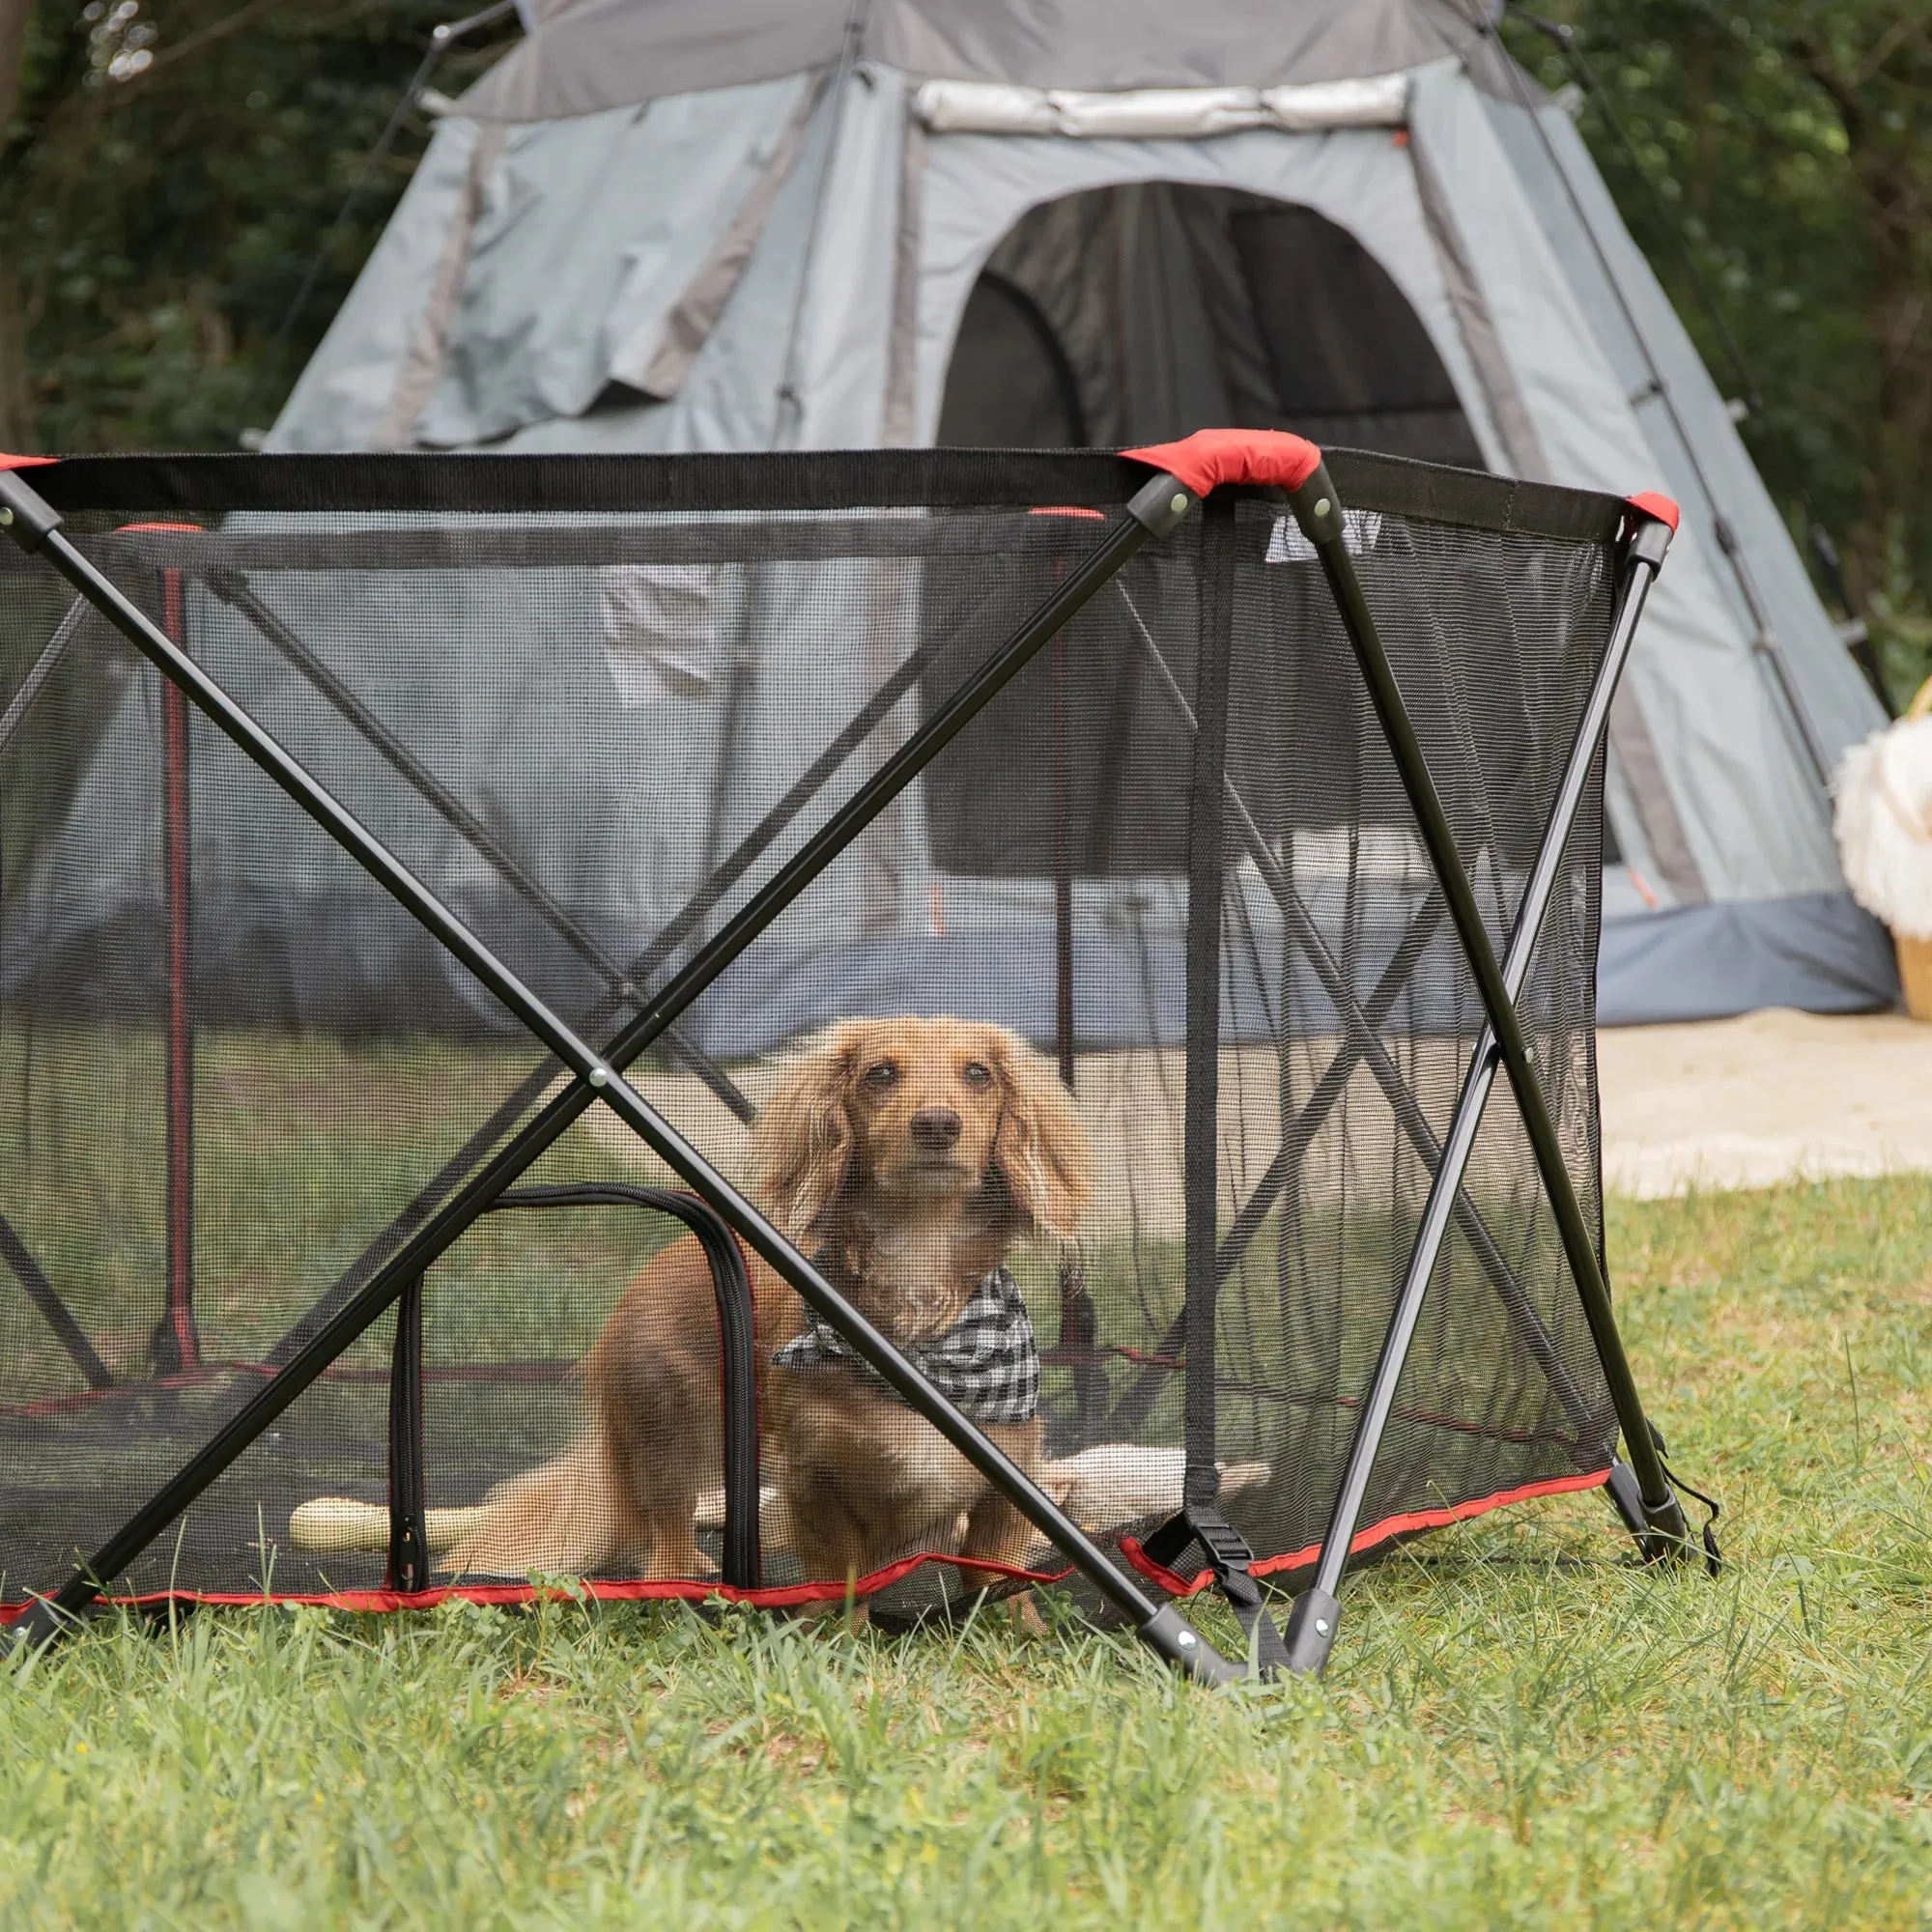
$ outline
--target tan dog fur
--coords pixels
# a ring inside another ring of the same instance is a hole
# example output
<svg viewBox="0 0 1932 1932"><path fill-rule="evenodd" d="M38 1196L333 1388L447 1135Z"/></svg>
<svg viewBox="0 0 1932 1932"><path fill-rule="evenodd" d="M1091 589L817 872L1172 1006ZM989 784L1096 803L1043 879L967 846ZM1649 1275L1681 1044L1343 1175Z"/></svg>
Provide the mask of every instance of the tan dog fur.
<svg viewBox="0 0 1932 1932"><path fill-rule="evenodd" d="M937 1335L955 1321L976 1286L1025 1234L1068 1240L1092 1193L1092 1149L1072 1103L1044 1061L1005 1029L949 1018L843 1021L823 1033L797 1057L753 1129L753 1180L766 1210L876 1324L902 1346ZM711 1568L693 1541L697 1497L722 1481L719 1339L710 1278L697 1242L687 1237L659 1255L637 1276L584 1362L588 1425L562 1456L492 1491L479 1520L441 1559L445 1572L580 1574L625 1562L650 1580L705 1576ZM772 1367L771 1355L804 1324L796 1293L753 1256L761 1423L808 1578L843 1582L918 1547L1019 1565L1031 1537L1027 1523L928 1424L844 1367L792 1373ZM1042 1434L1038 1420L988 1430L1029 1475L1041 1474Z"/></svg>
<svg viewBox="0 0 1932 1932"><path fill-rule="evenodd" d="M936 1337L957 1321L979 1282L1002 1263L1022 1236L1070 1240L1092 1191L1093 1150L1070 1098L1045 1062L1003 1028L945 1019L851 1022L830 1030L775 1094L753 1134L762 1194L780 1222L855 1305L902 1349ZM766 1410L780 1461L778 1477L806 1576L843 1581L921 1548L1019 1566L1032 1534L1025 1519L928 1425L857 1373L839 1368L772 1374ZM1041 1476L1044 1438L1039 1420L987 1427L987 1434L1034 1479ZM943 1149L930 1129L940 1121L956 1132Z"/></svg>

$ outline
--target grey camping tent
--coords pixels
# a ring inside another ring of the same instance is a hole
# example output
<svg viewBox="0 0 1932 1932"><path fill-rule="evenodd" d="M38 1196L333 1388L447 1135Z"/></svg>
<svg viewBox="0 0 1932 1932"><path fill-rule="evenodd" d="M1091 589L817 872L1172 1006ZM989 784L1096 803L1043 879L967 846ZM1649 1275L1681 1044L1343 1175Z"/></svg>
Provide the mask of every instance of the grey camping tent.
<svg viewBox="0 0 1932 1932"><path fill-rule="evenodd" d="M1889 1004L1896 984L1885 936L1848 897L1834 859L1824 773L1880 720L1696 352L1626 231L1568 116L1509 64L1489 21L1447 0L1208 0L1184 10L1122 0L533 0L527 39L447 113L400 208L273 429L270 447L650 451L969 443L1151 442L1208 423L1294 429L1320 440L1618 492L1663 488L1686 517L1613 719L1599 1014L1608 1022L1705 1017L1778 1003L1830 1012Z"/></svg>

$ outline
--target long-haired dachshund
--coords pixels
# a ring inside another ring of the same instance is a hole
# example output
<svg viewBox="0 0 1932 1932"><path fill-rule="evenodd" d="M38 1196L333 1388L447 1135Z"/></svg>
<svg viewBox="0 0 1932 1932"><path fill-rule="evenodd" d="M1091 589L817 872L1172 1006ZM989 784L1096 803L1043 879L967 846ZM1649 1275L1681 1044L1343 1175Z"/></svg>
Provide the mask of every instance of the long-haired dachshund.
<svg viewBox="0 0 1932 1932"><path fill-rule="evenodd" d="M819 1036L793 1061L753 1129L753 1179L765 1209L868 1318L924 1368L1031 1476L1042 1469L1037 1354L1026 1310L1004 1264L1022 1236L1070 1240L1092 1193L1093 1149L1072 1102L1046 1062L1006 1029L952 1018L842 1021ZM693 1535L698 1495L722 1481L719 1337L709 1274L696 1240L684 1238L653 1260L628 1289L584 1363L589 1418L578 1440L556 1460L493 1490L481 1520L442 1559L445 1571L583 1573L620 1564L652 1580L710 1574ZM921 1548L1020 1566L1031 1536L1024 1519L805 1308L787 1285L753 1257L763 1436L807 1578L843 1582Z"/></svg>

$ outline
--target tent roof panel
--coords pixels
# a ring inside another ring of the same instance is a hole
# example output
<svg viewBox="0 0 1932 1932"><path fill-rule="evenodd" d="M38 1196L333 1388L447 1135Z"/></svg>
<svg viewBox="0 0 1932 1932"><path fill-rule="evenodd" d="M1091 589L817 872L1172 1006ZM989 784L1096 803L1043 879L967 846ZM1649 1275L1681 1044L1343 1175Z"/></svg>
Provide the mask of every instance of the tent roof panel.
<svg viewBox="0 0 1932 1932"><path fill-rule="evenodd" d="M481 119L521 122L579 115L670 95L776 78L829 64L838 58L850 18L861 20L861 53L916 75L1094 91L1183 86L1276 86L1401 71L1448 55L1467 57L1479 82L1501 79L1500 57L1479 24L1489 0L1203 0L1179 16L1166 0L554 0L535 9L536 31L465 97L464 111Z"/></svg>

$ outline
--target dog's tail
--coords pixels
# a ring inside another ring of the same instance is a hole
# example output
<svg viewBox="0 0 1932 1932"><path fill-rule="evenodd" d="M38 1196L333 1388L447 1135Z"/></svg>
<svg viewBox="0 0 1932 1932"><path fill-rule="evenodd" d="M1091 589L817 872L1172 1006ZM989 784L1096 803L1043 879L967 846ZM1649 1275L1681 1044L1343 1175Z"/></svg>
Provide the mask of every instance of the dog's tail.
<svg viewBox="0 0 1932 1932"><path fill-rule="evenodd" d="M639 1528L601 1435L592 1428L550 1462L495 1487L470 1516L462 1535L441 1554L437 1567L440 1572L523 1577L532 1572L560 1575L585 1575L627 1555L633 1555Z"/></svg>

